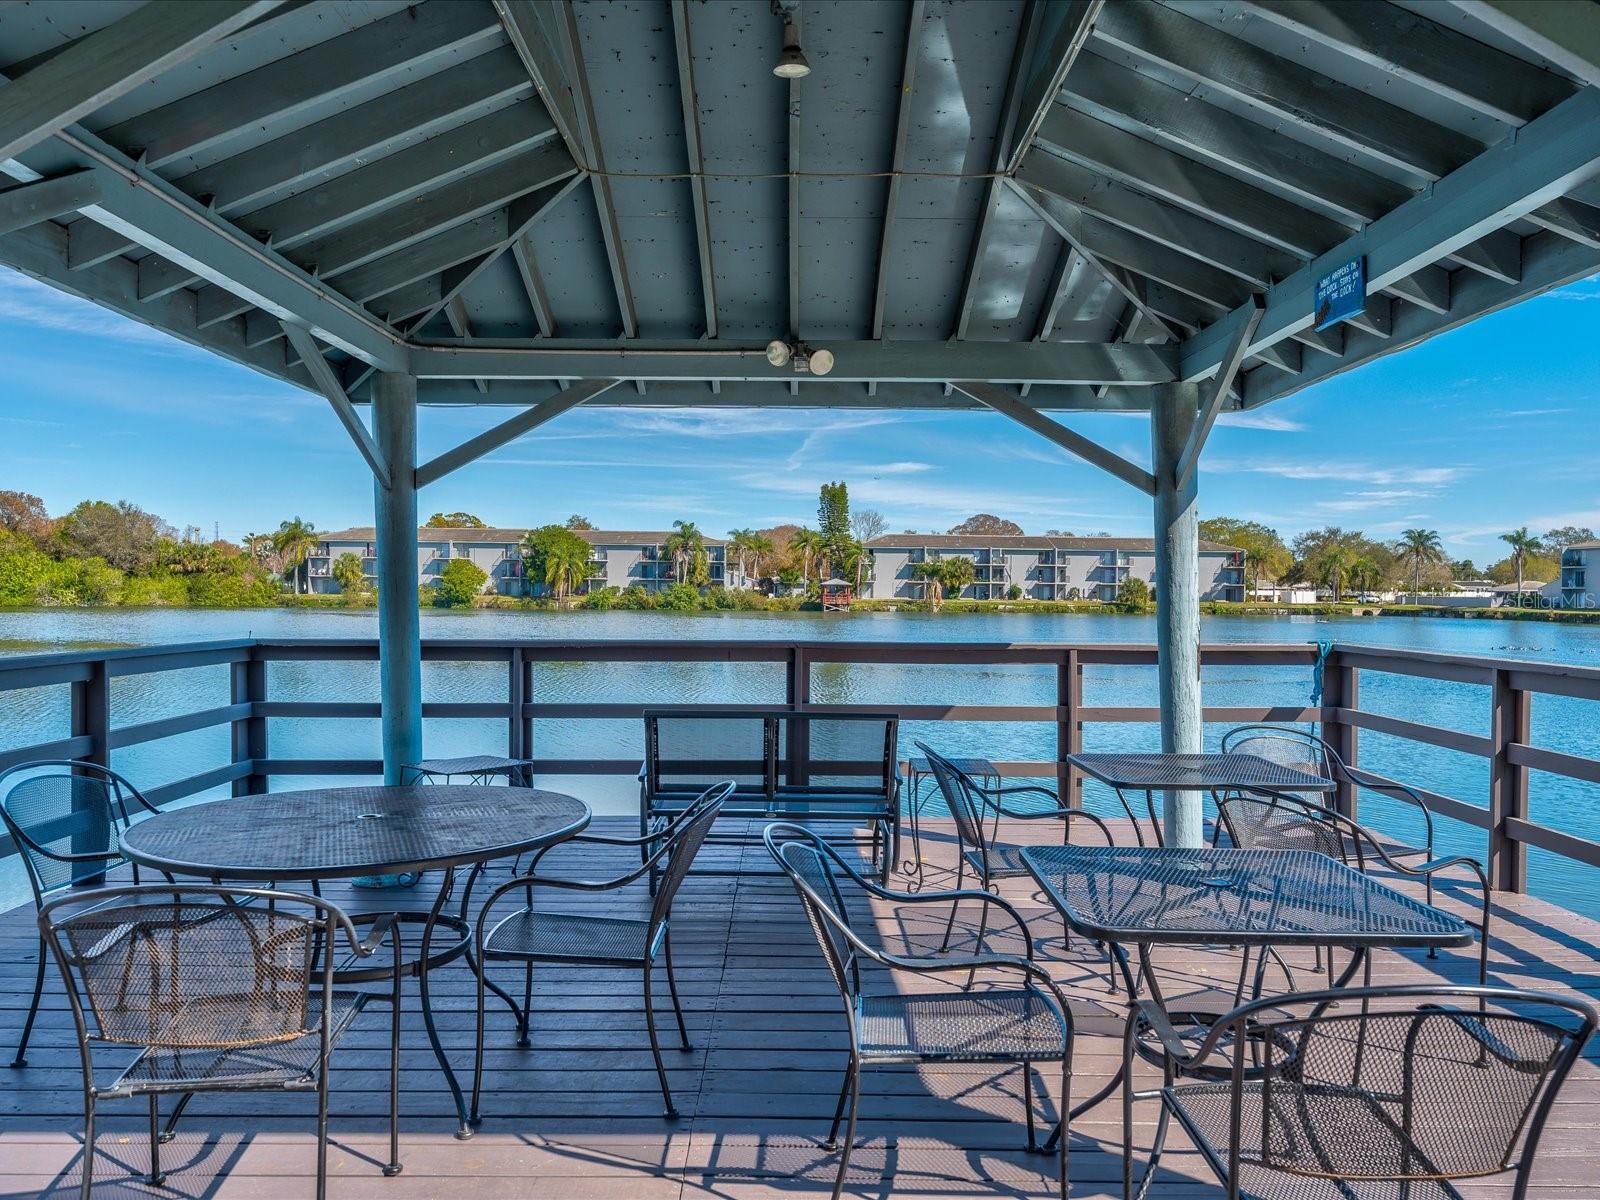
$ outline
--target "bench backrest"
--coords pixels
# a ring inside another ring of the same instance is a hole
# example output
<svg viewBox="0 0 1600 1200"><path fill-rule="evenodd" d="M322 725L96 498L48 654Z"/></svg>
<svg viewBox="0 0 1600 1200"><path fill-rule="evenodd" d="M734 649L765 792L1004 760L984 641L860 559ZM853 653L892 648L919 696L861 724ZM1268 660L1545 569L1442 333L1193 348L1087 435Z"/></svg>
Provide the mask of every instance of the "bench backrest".
<svg viewBox="0 0 1600 1200"><path fill-rule="evenodd" d="M646 711L644 781L647 794L672 793L702 788L722 779L734 779L741 795L761 794L770 800L782 794L812 791L843 792L887 799L894 791L898 719L893 713L815 713L778 708L710 709L660 708Z"/></svg>

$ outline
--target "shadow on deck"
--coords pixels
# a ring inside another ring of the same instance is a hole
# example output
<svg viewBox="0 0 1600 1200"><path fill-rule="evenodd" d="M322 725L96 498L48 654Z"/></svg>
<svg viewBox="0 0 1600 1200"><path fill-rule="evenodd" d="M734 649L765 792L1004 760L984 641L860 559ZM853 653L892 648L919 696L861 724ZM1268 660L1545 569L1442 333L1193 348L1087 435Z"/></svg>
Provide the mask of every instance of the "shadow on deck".
<svg viewBox="0 0 1600 1200"><path fill-rule="evenodd" d="M409 990L402 1057L403 1175L388 1180L378 1172L386 1147L388 1010L370 1006L334 1056L330 1195L334 1198L636 1200L720 1196L733 1200L828 1195L836 1162L822 1147L848 1045L838 998L789 884L769 874L690 878L678 900L673 943L694 1050L666 1052L681 1120L663 1121L634 974L612 970L549 966L537 974L531 1050L517 1049L509 1016L491 1000L483 1128L468 1142L455 1141L453 1110ZM867 1070L860 1133L847 1191L865 1197L1053 1196L1055 1159L1025 1153L1018 1073L958 1065ZM199 1097L162 1156L170 1177L160 1190L139 1181L147 1163L143 1102L106 1102L101 1109L95 1196L288 1198L312 1195L314 1097L258 1094ZM26 1069L0 1072L0 1197L76 1197L82 1162L78 1059L65 1000L52 976ZM1498 983L1540 989L1600 990L1600 925L1535 899L1507 895L1497 904L1491 975ZM1060 920L1025 879L1001 887L1029 915L1042 958L1074 998L1079 1036L1074 1063L1074 1096L1086 1097L1115 1070L1123 1001L1108 990L1103 960L1080 938L1064 949ZM1600 1078L1593 1045L1551 1116L1532 1196L1573 1200L1600 1194L1600 1147L1592 1133L1600 1107ZM1120 1195L1121 1112L1114 1098L1073 1124L1072 1197ZM0 916L0 1046L9 1058L26 1010L36 960L30 908ZM434 996L444 1042L459 1070L471 1068L474 987L464 963L434 975ZM1470 949L1438 956L1381 954L1378 980L1472 982L1476 966ZM1176 1132L1153 1195L1180 1200L1223 1194ZM1234 958L1175 948L1158 956L1169 987L1232 983ZM433 878L406 894L324 889L352 910L427 904ZM923 833L931 888L947 885L953 860L952 832L932 821ZM608 869L604 851L573 847L550 853L543 869L594 878ZM604 904L608 913L644 911L648 899L640 888L596 897L557 896L551 905ZM897 927L887 907L872 913L882 935L920 937L932 927ZM1060 1086L1053 1066L1035 1078L1052 1120ZM707 851L741 856L752 872L770 869L764 849ZM1510 1194L1497 1181L1462 1188L1474 1200ZM1135 1141L1147 1143L1154 1110L1146 1104ZM1465 913L1468 905L1448 890L1440 903ZM1051 838L1053 830L1023 828L1016 835Z"/></svg>

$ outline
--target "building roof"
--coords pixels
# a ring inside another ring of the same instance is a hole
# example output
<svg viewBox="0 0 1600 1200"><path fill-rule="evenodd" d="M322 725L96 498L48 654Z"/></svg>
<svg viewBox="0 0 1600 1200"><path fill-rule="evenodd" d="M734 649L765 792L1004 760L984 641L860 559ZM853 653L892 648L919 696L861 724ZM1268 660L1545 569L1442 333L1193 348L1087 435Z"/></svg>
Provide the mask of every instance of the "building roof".
<svg viewBox="0 0 1600 1200"><path fill-rule="evenodd" d="M1519 593L1536 592L1549 586L1549 582L1525 579L1520 586L1520 592L1518 586L1514 581L1509 583L1499 585L1494 589L1496 593Z"/></svg>
<svg viewBox="0 0 1600 1200"><path fill-rule="evenodd" d="M528 527L455 528L424 526L418 529L419 543L451 542L456 543L489 544L518 543L530 532ZM673 531L648 531L572 530L591 545L630 545L657 546L663 544ZM374 527L353 527L343 530L318 533L322 542L373 542L376 536ZM724 539L706 536L703 542L709 547L721 547L727 544Z"/></svg>
<svg viewBox="0 0 1600 1200"><path fill-rule="evenodd" d="M1152 553L1156 544L1152 538L1085 537L1043 535L989 535L904 533L883 535L870 541L867 546L874 549L923 549L944 550L981 549L1083 551L1115 551ZM1204 540L1200 540L1201 552L1222 553L1238 553L1239 548Z"/></svg>

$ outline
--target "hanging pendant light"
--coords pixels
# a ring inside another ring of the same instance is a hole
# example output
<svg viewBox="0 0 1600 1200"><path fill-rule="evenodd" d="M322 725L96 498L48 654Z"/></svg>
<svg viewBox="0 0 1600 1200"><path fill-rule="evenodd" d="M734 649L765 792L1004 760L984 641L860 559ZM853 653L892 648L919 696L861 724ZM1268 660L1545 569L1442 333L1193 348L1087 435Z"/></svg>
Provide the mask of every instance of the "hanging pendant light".
<svg viewBox="0 0 1600 1200"><path fill-rule="evenodd" d="M784 24L784 47L773 69L774 75L782 79L791 80L804 78L810 74L811 68L800 46L797 27L790 21L786 20Z"/></svg>

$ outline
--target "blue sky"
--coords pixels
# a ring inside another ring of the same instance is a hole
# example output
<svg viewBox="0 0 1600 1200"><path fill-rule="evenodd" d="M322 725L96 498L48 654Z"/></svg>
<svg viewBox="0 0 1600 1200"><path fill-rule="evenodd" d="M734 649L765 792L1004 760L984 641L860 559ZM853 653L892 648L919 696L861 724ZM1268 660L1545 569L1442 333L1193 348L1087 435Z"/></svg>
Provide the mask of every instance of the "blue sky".
<svg viewBox="0 0 1600 1200"><path fill-rule="evenodd" d="M1288 537L1306 528L1335 523L1386 539L1412 524L1438 529L1452 554L1486 563L1501 556L1500 532L1525 524L1537 532L1565 523L1600 527L1600 281L1598 277L1493 316L1249 414L1224 417L1202 460L1201 513L1263 520ZM881 510L892 529L942 530L977 510L1008 516L1028 530L1149 535L1149 501L997 415L579 409L428 488L421 511L466 509L498 524L531 526L581 512L603 528L659 528L686 517L709 532L814 519L817 485L833 478L849 482L853 505ZM297 514L328 530L372 521L371 487L366 470L324 402L0 268L1 487L33 492L59 513L83 498L128 499L179 525L193 524L235 538ZM420 437L425 458L498 421L505 409L424 410ZM1140 417L1085 413L1065 422L1130 458L1148 462L1148 423Z"/></svg>

